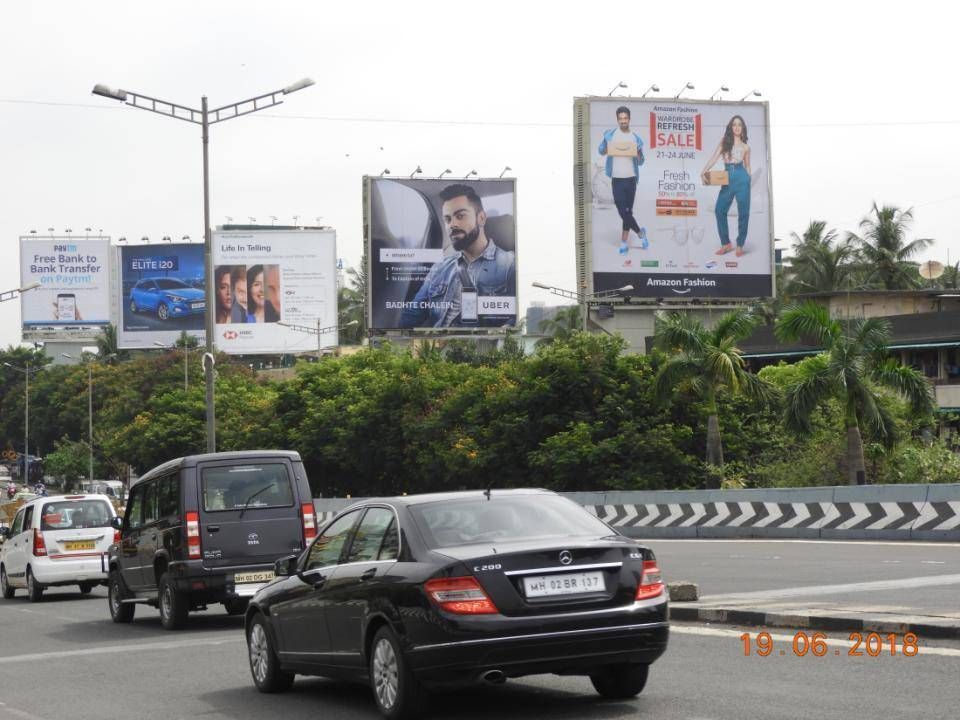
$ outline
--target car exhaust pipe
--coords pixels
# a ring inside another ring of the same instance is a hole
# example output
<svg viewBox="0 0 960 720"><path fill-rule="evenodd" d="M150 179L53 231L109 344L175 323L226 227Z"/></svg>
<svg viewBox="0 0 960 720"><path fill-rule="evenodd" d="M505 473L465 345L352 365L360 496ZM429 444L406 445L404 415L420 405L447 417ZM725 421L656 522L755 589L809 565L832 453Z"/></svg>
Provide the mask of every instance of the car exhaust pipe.
<svg viewBox="0 0 960 720"><path fill-rule="evenodd" d="M487 671L481 675L481 679L488 684L495 685L505 683L506 677L502 670L495 669Z"/></svg>

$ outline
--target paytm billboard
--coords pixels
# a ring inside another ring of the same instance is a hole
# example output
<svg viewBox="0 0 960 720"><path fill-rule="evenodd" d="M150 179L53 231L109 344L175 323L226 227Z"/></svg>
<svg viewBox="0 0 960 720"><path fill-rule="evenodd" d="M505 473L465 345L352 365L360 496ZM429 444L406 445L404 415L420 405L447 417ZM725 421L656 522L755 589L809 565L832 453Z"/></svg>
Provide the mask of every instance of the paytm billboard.
<svg viewBox="0 0 960 720"><path fill-rule="evenodd" d="M218 350L234 354L265 354L306 352L337 345L336 235L333 230L264 230L216 231L213 238L215 313L215 344Z"/></svg>
<svg viewBox="0 0 960 720"><path fill-rule="evenodd" d="M121 246L116 248L116 265L119 269L118 320L118 347L126 349L153 348L156 342L171 346L184 331L201 341L205 341L204 329L205 305L203 244L157 244L151 245Z"/></svg>
<svg viewBox="0 0 960 720"><path fill-rule="evenodd" d="M37 282L41 286L20 295L23 340L66 339L93 339L110 320L109 293L109 238L40 237L26 236L20 238L20 268L21 288Z"/></svg>
<svg viewBox="0 0 960 720"><path fill-rule="evenodd" d="M517 321L516 260L516 196L514 179L442 180L364 178L366 248L368 260L368 325L375 329L423 328L469 328L515 326Z"/></svg>
<svg viewBox="0 0 960 720"><path fill-rule="evenodd" d="M765 297L773 294L773 252L768 105L757 102L738 103L667 99L578 99L575 103L578 189L578 240L587 244L586 252L578 253L579 277L597 292L633 285L630 295L642 297L704 297L727 298Z"/></svg>

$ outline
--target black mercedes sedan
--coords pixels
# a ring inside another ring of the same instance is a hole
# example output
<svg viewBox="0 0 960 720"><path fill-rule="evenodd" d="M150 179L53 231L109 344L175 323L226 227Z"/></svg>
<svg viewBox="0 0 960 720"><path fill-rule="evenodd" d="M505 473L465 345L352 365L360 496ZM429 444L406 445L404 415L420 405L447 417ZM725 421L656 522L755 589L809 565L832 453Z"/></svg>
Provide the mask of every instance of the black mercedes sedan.
<svg viewBox="0 0 960 720"><path fill-rule="evenodd" d="M414 717L423 711L429 691L536 674L588 675L601 696L624 699L638 694L646 683L649 667L666 649L668 634L667 595L653 551L616 532L577 504L550 491L525 489L461 492L366 500L346 509L326 525L303 553L276 561L276 578L253 596L244 620L253 682L262 693L288 690L298 673L370 682L378 709L388 718Z"/></svg>

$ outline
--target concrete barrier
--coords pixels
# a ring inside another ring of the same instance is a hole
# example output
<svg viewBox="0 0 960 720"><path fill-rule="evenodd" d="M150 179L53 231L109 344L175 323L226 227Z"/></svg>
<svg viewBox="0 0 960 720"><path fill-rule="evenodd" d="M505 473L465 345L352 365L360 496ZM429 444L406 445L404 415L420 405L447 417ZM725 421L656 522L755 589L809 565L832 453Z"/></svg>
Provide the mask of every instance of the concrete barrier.
<svg viewBox="0 0 960 720"><path fill-rule="evenodd" d="M960 541L960 484L845 486L814 488L757 489L739 490L576 492L564 494L628 536L643 538L804 538L815 539ZM322 522L358 499L322 498L314 501Z"/></svg>

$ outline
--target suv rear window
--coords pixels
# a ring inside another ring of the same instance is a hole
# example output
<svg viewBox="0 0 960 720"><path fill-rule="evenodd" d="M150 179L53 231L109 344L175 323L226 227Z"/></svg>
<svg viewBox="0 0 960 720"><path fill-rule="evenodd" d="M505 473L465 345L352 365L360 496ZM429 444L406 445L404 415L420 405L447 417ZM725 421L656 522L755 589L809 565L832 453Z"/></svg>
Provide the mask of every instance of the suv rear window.
<svg viewBox="0 0 960 720"><path fill-rule="evenodd" d="M290 507L294 505L294 495L286 466L282 464L259 464L257 465L236 465L227 467L207 468L202 471L201 486L203 509L207 512L247 510L278 507Z"/></svg>
<svg viewBox="0 0 960 720"><path fill-rule="evenodd" d="M495 493L489 501L478 492L478 498L452 501L444 501L411 506L411 511L430 549L494 541L532 540L581 536L607 536L613 534L607 526L574 502L561 497L550 495L538 495L503 497L497 498Z"/></svg>
<svg viewBox="0 0 960 720"><path fill-rule="evenodd" d="M41 530L46 531L106 527L110 525L111 514L108 504L101 500L72 500L44 503L41 517Z"/></svg>

